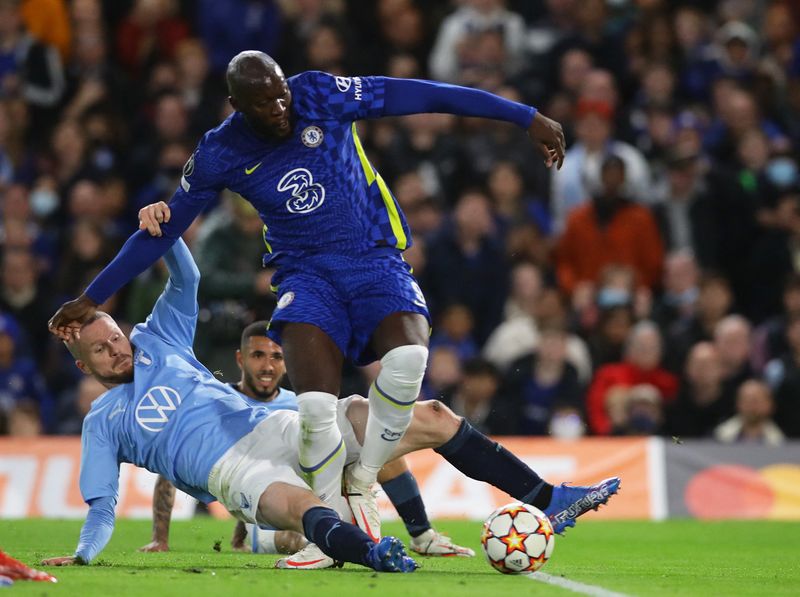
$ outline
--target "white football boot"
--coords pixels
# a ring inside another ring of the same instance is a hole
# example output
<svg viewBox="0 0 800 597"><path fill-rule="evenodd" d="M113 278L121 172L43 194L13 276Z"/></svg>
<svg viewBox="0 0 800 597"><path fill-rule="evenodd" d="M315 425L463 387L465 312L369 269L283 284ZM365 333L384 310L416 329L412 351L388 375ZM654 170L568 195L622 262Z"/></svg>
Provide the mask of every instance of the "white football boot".
<svg viewBox="0 0 800 597"><path fill-rule="evenodd" d="M343 493L352 512L354 522L376 543L381 540L381 523L374 484L365 484L356 479L352 473L354 464L345 468L343 478Z"/></svg>
<svg viewBox="0 0 800 597"><path fill-rule="evenodd" d="M275 564L275 568L286 569L299 569L303 570L322 569L334 567L341 567L344 563L336 561L325 554L322 551L316 544L309 543L305 548L290 556L279 559Z"/></svg>
<svg viewBox="0 0 800 597"><path fill-rule="evenodd" d="M473 557L475 554L474 550L454 544L452 540L447 536L438 532L431 528L420 535L411 539L409 546L411 550L422 555L448 557L456 556L465 557Z"/></svg>

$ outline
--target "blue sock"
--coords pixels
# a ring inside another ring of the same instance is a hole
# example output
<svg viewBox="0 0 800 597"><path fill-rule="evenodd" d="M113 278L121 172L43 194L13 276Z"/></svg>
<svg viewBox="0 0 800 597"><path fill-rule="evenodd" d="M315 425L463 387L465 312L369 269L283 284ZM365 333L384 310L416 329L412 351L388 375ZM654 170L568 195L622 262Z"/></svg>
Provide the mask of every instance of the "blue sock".
<svg viewBox="0 0 800 597"><path fill-rule="evenodd" d="M368 535L355 525L343 522L335 511L328 507L319 506L308 509L302 519L305 537L310 541L314 543L327 555L335 560L367 565L367 555L371 547L375 545Z"/></svg>
<svg viewBox="0 0 800 597"><path fill-rule="evenodd" d="M435 450L456 468L468 477L488 483L504 491L516 499L542 509L549 505L552 495L553 486L545 482L528 466L498 443L491 440L475 429L464 419L455 435L447 442Z"/></svg>
<svg viewBox="0 0 800 597"><path fill-rule="evenodd" d="M431 528L416 480L410 471L406 471L381 485L403 521L409 534L414 538Z"/></svg>

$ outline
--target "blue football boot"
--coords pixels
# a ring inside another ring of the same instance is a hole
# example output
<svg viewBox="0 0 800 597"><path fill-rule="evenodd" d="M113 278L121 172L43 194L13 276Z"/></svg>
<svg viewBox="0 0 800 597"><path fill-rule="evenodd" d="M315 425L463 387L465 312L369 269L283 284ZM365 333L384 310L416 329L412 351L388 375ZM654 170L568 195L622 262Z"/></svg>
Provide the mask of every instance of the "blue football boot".
<svg viewBox="0 0 800 597"><path fill-rule="evenodd" d="M569 527L574 527L576 518L591 510L596 510L602 505L606 504L610 497L618 492L621 482L618 477L611 477L591 486L569 486L565 483L554 487L550 504L543 511L549 517L555 533L561 534Z"/></svg>
<svg viewBox="0 0 800 597"><path fill-rule="evenodd" d="M371 546L367 556L367 565L377 571L382 572L398 572L407 573L415 571L418 566L414 560L407 555L404 547L401 541L395 537L389 536L383 536L379 542Z"/></svg>

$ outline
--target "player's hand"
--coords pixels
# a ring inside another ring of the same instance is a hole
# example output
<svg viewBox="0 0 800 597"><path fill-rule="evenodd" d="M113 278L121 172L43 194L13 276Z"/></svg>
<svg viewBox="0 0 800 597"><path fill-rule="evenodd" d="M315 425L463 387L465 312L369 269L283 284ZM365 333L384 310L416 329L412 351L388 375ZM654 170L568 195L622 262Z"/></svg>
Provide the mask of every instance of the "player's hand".
<svg viewBox="0 0 800 597"><path fill-rule="evenodd" d="M78 558L74 556L66 556L64 557L57 557L53 558L45 559L41 561L41 565L48 566L61 566L80 565L84 562Z"/></svg>
<svg viewBox="0 0 800 597"><path fill-rule="evenodd" d="M531 124L528 130L528 134L540 149L544 156L546 165L549 168L555 164L559 170L564 162L565 148L565 138L561 124L545 116L537 111Z"/></svg>
<svg viewBox="0 0 800 597"><path fill-rule="evenodd" d="M237 521L231 540L231 546L234 551L243 552L250 552L251 550L248 545L245 544L245 540L247 535L245 524L241 521Z"/></svg>
<svg viewBox="0 0 800 597"><path fill-rule="evenodd" d="M95 313L98 305L86 295L84 293L76 299L67 302L62 305L48 323L48 327L49 331L64 341L69 341L78 337L81 324Z"/></svg>
<svg viewBox="0 0 800 597"><path fill-rule="evenodd" d="M167 542L165 541L154 540L146 545L139 548L138 551L147 553L160 552L165 552L169 551L169 547Z"/></svg>
<svg viewBox="0 0 800 597"><path fill-rule="evenodd" d="M163 201L150 204L140 209L138 214L140 230L147 230L150 235L158 237L162 236L162 233L160 224L169 222L171 215L169 206Z"/></svg>

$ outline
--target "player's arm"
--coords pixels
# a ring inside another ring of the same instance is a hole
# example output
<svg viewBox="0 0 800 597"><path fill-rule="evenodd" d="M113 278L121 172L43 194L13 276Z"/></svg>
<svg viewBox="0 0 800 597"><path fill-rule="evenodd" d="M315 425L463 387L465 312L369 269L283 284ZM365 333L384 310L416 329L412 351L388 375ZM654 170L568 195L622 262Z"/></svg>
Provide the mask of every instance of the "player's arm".
<svg viewBox="0 0 800 597"><path fill-rule="evenodd" d="M165 259L170 276L167 289L174 307L189 315L193 315L196 311L196 299L200 275L196 264L188 248L182 240L178 240L166 254ZM139 212L139 228L152 236L157 237L163 236L162 226L170 222L171 216L171 209L165 202L161 201L143 207Z"/></svg>
<svg viewBox="0 0 800 597"><path fill-rule="evenodd" d="M531 139L538 145L544 156L548 167L555 163L559 169L563 161L565 150L565 138L560 124L544 116L533 107L509 100L482 90L437 82L411 79L383 78L385 91L384 102L384 116L396 116L420 113L448 113L462 116L488 118L513 123L526 130Z"/></svg>
<svg viewBox="0 0 800 597"><path fill-rule="evenodd" d="M253 551L245 543L247 532L244 522L237 520L231 540L231 546L235 551L248 552Z"/></svg>
<svg viewBox="0 0 800 597"><path fill-rule="evenodd" d="M176 491L174 486L163 476L159 475L154 487L153 498L153 518L152 541L148 544L140 548L139 551L146 552L158 552L169 551L168 541L169 539L169 529Z"/></svg>
<svg viewBox="0 0 800 597"><path fill-rule="evenodd" d="M41 564L48 565L61 566L77 564L89 564L107 544L111 537L114 528L116 499L112 497L101 497L89 501L90 508L80 534L79 544L73 556L51 558L43 560Z"/></svg>
<svg viewBox="0 0 800 597"><path fill-rule="evenodd" d="M307 92L308 99L299 99L309 104L303 107L310 113L322 115L343 121L424 113L448 113L463 116L484 118L504 121L515 124L526 131L543 153L548 167L554 164L561 168L565 151L565 140L561 125L543 115L534 108L481 90L431 81L412 79L400 79L385 77L338 77L318 71L310 71L298 76L297 86Z"/></svg>
<svg viewBox="0 0 800 597"><path fill-rule="evenodd" d="M204 177L198 172L198 166L193 165L191 171L182 178L181 186L177 189L170 201L170 218L160 226L161 236L153 236L146 230L138 230L127 240L118 254L77 299L64 303L48 323L50 331L63 340L69 340L80 328L80 323L92 315L96 308L131 280L147 269L167 252L211 200L216 197L219 187L211 175Z"/></svg>
<svg viewBox="0 0 800 597"><path fill-rule="evenodd" d="M200 273L188 248L182 239L178 239L164 257L169 273L169 279L165 288L147 319L143 327L137 326L137 330L146 330L172 345L183 348L190 348L193 343L199 309L197 301L197 292L200 280Z"/></svg>
<svg viewBox="0 0 800 597"><path fill-rule="evenodd" d="M188 247L182 239L178 239L164 257L169 273L169 281L162 297L174 308L186 315L194 316L197 312L197 294L200 278L200 272Z"/></svg>
<svg viewBox="0 0 800 597"><path fill-rule="evenodd" d="M118 493L119 465L116 456L118 449L116 442L107 440L103 434L94 430L90 416L85 420L82 435L80 486L82 495L89 506L89 511L81 531L78 545L73 556L47 559L42 562L46 565L88 564L98 555L107 544L113 532L115 520L115 507Z"/></svg>

